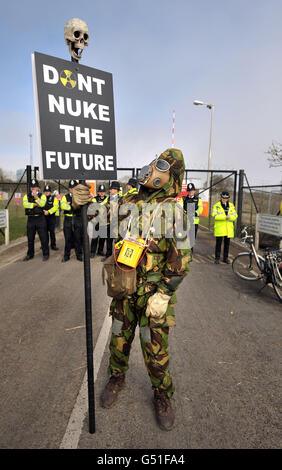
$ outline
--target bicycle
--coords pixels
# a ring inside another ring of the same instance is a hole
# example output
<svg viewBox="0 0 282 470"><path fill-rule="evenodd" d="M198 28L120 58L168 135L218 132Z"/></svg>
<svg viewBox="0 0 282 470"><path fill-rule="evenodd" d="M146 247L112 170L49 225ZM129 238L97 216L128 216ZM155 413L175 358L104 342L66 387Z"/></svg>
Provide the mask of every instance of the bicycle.
<svg viewBox="0 0 282 470"><path fill-rule="evenodd" d="M268 248L264 250L264 256L258 254L253 244L254 240L252 235L249 235L247 231L248 227L246 227L241 231L242 237L242 243L251 245L249 251L240 253L233 259L232 266L233 272L241 279L252 281L262 280L264 284L261 290L268 284L272 284L276 295L281 303L282 301L282 251L278 250L272 251Z"/></svg>

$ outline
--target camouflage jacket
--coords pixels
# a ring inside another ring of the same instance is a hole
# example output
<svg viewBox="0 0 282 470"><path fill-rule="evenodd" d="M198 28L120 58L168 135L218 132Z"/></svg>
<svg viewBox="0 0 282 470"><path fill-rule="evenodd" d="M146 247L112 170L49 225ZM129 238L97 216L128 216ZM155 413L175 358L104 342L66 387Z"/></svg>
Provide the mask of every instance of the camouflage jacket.
<svg viewBox="0 0 282 470"><path fill-rule="evenodd" d="M182 221L187 232L187 218L181 206L175 202L175 198L181 191L185 167L182 152L176 149L168 149L159 156L170 163L170 180L161 190L151 191L144 187L140 188L138 194L130 194L127 198L123 198L122 203L124 214L121 214L121 204L120 206L119 219L120 227L119 232L124 234L124 226L121 230L122 225L130 225L128 235L136 237L140 236L144 239L148 235L149 246L137 268L137 295L143 295L150 292L161 292L172 296L172 303L176 303L175 291L189 271L190 253L190 246L184 231L179 229L177 222L179 217L181 229ZM126 203L130 203L132 209L131 220L128 216L129 210ZM153 221L153 231L149 232ZM123 236L119 236L118 240L122 240Z"/></svg>

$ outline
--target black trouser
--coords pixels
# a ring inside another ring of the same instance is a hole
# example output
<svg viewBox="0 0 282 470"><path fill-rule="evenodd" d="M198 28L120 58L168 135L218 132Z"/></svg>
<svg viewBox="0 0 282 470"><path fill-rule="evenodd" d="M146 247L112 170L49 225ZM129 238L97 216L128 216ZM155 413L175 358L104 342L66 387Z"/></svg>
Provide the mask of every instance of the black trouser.
<svg viewBox="0 0 282 470"><path fill-rule="evenodd" d="M81 216L74 216L74 246L75 252L77 257L81 257L83 252L83 229L82 220Z"/></svg>
<svg viewBox="0 0 282 470"><path fill-rule="evenodd" d="M222 241L224 238L224 245L223 258L225 261L228 257L229 250L230 240L231 239L226 236L222 237L216 237L215 256L216 259L219 259L220 257Z"/></svg>
<svg viewBox="0 0 282 470"><path fill-rule="evenodd" d="M55 232L56 222L56 218L55 214L50 214L52 215L45 216L47 228L47 232L48 242L49 244L49 237L50 235L50 240L51 248L56 248L56 241Z"/></svg>
<svg viewBox="0 0 282 470"><path fill-rule="evenodd" d="M34 257L34 243L36 232L38 233L40 239L43 255L44 256L49 256L48 234L47 229L46 221L44 215L40 215L36 216L28 216L27 223L27 228L28 248L27 255Z"/></svg>
<svg viewBox="0 0 282 470"><path fill-rule="evenodd" d="M112 255L113 247L113 242L114 238L111 238L110 235L110 225L108 225L107 228L106 249L106 257L108 257Z"/></svg>
<svg viewBox="0 0 282 470"><path fill-rule="evenodd" d="M102 237L98 236L94 238L92 238L91 243L91 253L95 254L96 252L97 246L98 244L98 253L99 255L103 255L103 251L105 242L105 238L100 238ZM97 223L95 227L95 230L98 231L99 229L99 223Z"/></svg>
<svg viewBox="0 0 282 470"><path fill-rule="evenodd" d="M66 258L70 258L71 249L73 246L74 241L73 224L73 220L72 222L73 217L69 216L65 216L64 219L63 231L64 233L65 242L64 257Z"/></svg>
<svg viewBox="0 0 282 470"><path fill-rule="evenodd" d="M82 229L82 221L80 216L65 216L64 221L64 226L63 228L65 240L65 244L64 257L69 259L72 247L74 246L75 252L77 257L82 255L83 238Z"/></svg>

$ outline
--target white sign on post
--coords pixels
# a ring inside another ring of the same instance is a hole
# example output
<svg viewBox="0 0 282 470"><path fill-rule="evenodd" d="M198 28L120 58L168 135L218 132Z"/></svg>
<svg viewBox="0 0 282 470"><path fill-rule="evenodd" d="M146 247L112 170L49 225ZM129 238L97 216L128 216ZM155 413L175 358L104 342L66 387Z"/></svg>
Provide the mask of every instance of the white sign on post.
<svg viewBox="0 0 282 470"><path fill-rule="evenodd" d="M275 236L280 237L282 236L282 217L273 215L265 214L257 214L257 226L256 230L259 232L270 234Z"/></svg>
<svg viewBox="0 0 282 470"><path fill-rule="evenodd" d="M7 227L7 223L6 210L0 210L0 228L4 228Z"/></svg>

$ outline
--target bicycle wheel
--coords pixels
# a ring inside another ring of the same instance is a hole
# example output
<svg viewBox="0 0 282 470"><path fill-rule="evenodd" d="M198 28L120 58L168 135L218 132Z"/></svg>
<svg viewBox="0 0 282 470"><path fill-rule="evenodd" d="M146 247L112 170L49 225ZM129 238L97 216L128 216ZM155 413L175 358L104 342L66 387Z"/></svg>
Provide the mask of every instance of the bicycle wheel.
<svg viewBox="0 0 282 470"><path fill-rule="evenodd" d="M232 267L233 271L236 275L242 279L246 280L255 281L261 279L262 275L261 271L256 262L256 260L253 254L248 252L244 252L237 255L234 259L232 263ZM259 255L258 256L260 262L263 268L263 258Z"/></svg>
<svg viewBox="0 0 282 470"><path fill-rule="evenodd" d="M272 275L272 282L274 290L278 298L282 303L282 276L279 264L274 264Z"/></svg>

